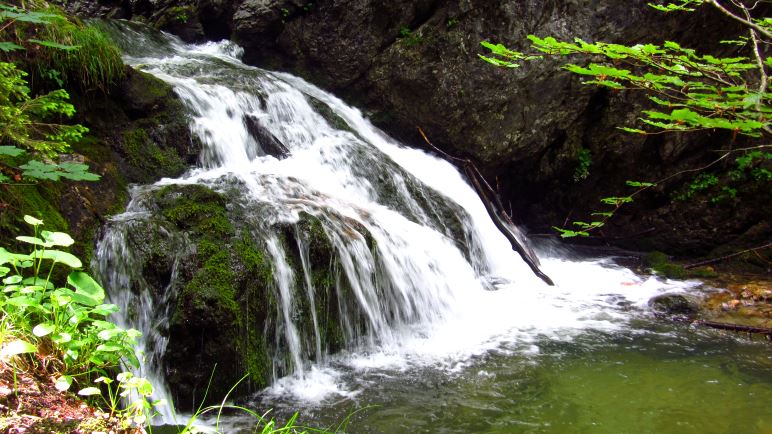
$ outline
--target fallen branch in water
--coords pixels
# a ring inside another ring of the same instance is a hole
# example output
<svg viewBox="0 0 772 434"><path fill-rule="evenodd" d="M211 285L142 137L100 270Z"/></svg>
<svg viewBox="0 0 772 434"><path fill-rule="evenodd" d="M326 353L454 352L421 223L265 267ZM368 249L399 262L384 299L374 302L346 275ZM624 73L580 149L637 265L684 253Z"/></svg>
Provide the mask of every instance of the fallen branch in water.
<svg viewBox="0 0 772 434"><path fill-rule="evenodd" d="M772 340L772 328L740 325L734 324L702 320L698 320L691 323L695 325L699 325L716 329L733 331L734 332L742 332L752 334L764 334L768 340Z"/></svg>
<svg viewBox="0 0 772 434"><path fill-rule="evenodd" d="M711 264L715 263L735 257L741 255L745 253L752 252L763 249L772 247L772 243L770 243L765 245L737 252L724 256L687 265L682 268L689 269L697 267Z"/></svg>
<svg viewBox="0 0 772 434"><path fill-rule="evenodd" d="M417 127L419 132L427 144L442 155L451 160L461 163L464 172L474 188L497 229L507 238L513 248L529 266L533 273L550 286L554 286L554 282L539 267L539 261L537 256L524 239L519 235L519 231L507 213L499 196L487 182L481 173L471 160L458 158L450 155L433 145L421 128Z"/></svg>

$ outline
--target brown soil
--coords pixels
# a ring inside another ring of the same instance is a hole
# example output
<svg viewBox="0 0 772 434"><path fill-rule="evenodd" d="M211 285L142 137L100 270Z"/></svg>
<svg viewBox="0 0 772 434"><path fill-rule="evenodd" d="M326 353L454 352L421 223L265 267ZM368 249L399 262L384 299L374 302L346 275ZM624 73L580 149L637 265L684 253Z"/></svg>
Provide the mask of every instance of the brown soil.
<svg viewBox="0 0 772 434"><path fill-rule="evenodd" d="M88 405L71 392L61 392L54 387L54 376L42 369L15 369L3 360L0 364L0 433L5 434L27 433L32 434L68 433L87 434L107 433L122 434L137 433L137 430L122 430L118 419Z"/></svg>

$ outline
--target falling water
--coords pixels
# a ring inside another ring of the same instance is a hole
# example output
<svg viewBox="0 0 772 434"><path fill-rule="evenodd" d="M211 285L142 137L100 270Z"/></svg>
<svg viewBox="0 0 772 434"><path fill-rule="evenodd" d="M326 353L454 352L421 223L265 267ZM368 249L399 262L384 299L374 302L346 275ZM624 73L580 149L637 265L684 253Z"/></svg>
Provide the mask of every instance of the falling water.
<svg viewBox="0 0 772 434"><path fill-rule="evenodd" d="M247 200L262 205L263 214L255 218L254 232L262 237L272 262L278 305L276 335L277 348L290 353L275 359L276 382L265 394L316 402L332 395L352 396L355 392L340 380L340 371L426 364L460 370L469 358L508 343L524 352L534 351L536 337L552 336L563 340L583 330L615 330L629 318L628 310L642 307L651 295L688 284L644 279L604 261L578 262L548 254L542 265L558 284L551 289L534 276L494 226L477 196L453 165L417 150L404 147L371 125L358 110L296 77L247 66L239 61L240 48L228 42L187 45L169 36L144 34L124 25L119 28L128 62L170 83L192 113L191 129L205 145L198 165L179 179L165 179L154 185L134 188L127 212L110 220L97 249L96 263L113 299L126 313L126 321L144 332L145 373L161 386L160 359L165 349L168 310L178 292L175 275L167 276L160 284L133 273L131 244L133 233L151 229L164 233L163 224L153 225L154 214L144 198L163 185L201 183L217 189L238 184ZM310 274L306 240L296 235L301 264L291 267L285 248L270 229L273 223L297 223L303 213L316 216L335 251L337 264L355 300L339 300L341 326L348 351L340 355L327 354L320 339L319 320L312 308L311 336L304 336L292 315L301 295L314 307L316 294ZM189 248L184 236L169 241L181 259Z"/></svg>

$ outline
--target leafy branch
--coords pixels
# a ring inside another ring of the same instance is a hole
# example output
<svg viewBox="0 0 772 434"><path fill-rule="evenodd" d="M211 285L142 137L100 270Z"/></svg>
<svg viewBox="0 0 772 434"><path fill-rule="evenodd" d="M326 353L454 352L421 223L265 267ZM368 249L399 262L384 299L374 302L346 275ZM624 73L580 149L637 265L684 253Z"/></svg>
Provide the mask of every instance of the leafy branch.
<svg viewBox="0 0 772 434"><path fill-rule="evenodd" d="M730 0L731 5L725 6L715 0L679 0L671 3L648 5L662 12L691 11L706 3L748 28L748 36L734 41L722 41L748 50L752 56L719 57L700 53L669 40L661 44L639 44L631 46L603 42L589 43L578 38L571 41L560 41L553 37L529 36L531 52L520 52L488 41L480 43L491 52L490 56L480 55L483 60L498 67L517 68L522 63L552 57L580 56L588 60L586 64L566 63L562 69L589 78L582 83L611 89L615 91L632 90L644 92L654 105L652 109L642 111L641 128L621 125L620 130L636 134L648 135L672 132L691 132L703 130L730 130L734 137L741 135L766 141L772 133L770 121L772 94L768 93L769 75L766 70L772 66L772 60L766 57L764 46L772 41L772 19L765 17L757 20L752 14L761 2L748 7L739 0ZM600 199L604 204L613 206L613 210L593 213L601 219L589 222L573 221L575 229L555 228L563 237L584 236L604 225L620 207L633 201L633 196L684 173L703 171L736 152L745 152L744 159L765 158L769 153L758 152L769 145L759 145L754 147L724 151L723 155L705 167L679 172L653 183L628 181L626 185L638 188L632 195Z"/></svg>
<svg viewBox="0 0 772 434"><path fill-rule="evenodd" d="M0 62L0 183L20 181L22 177L56 181L62 178L81 181L99 179L98 175L89 172L85 164L69 163L56 164L49 161L59 154L68 152L71 144L81 139L88 129L80 124L71 125L60 123L59 119L72 117L75 112L74 106L69 103L69 95L63 88L34 97L25 77L29 75L10 62ZM25 10L0 4L0 35L4 40L8 31L13 41L0 41L0 52L10 54L26 50L25 45L29 43L57 50L78 50L78 46L68 45L32 38L21 38L13 26L18 23L49 25L59 21L67 21L64 16L53 13ZM28 151L39 158L18 166L15 159Z"/></svg>

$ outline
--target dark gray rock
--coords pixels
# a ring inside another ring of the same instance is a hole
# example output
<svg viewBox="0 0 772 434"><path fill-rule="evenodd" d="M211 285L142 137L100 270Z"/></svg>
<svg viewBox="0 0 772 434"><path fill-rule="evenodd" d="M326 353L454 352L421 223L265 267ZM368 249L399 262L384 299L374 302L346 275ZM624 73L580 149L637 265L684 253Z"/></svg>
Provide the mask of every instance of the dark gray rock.
<svg viewBox="0 0 772 434"><path fill-rule="evenodd" d="M700 311L701 303L699 299L691 295L685 294L664 294L652 298L648 303L652 310L658 314L670 316L681 316L692 317Z"/></svg>
<svg viewBox="0 0 772 434"><path fill-rule="evenodd" d="M244 122L250 135L257 141L263 151L267 154L280 159L287 157L289 154L289 150L284 144L262 125L261 126L259 119L247 114L244 118Z"/></svg>

